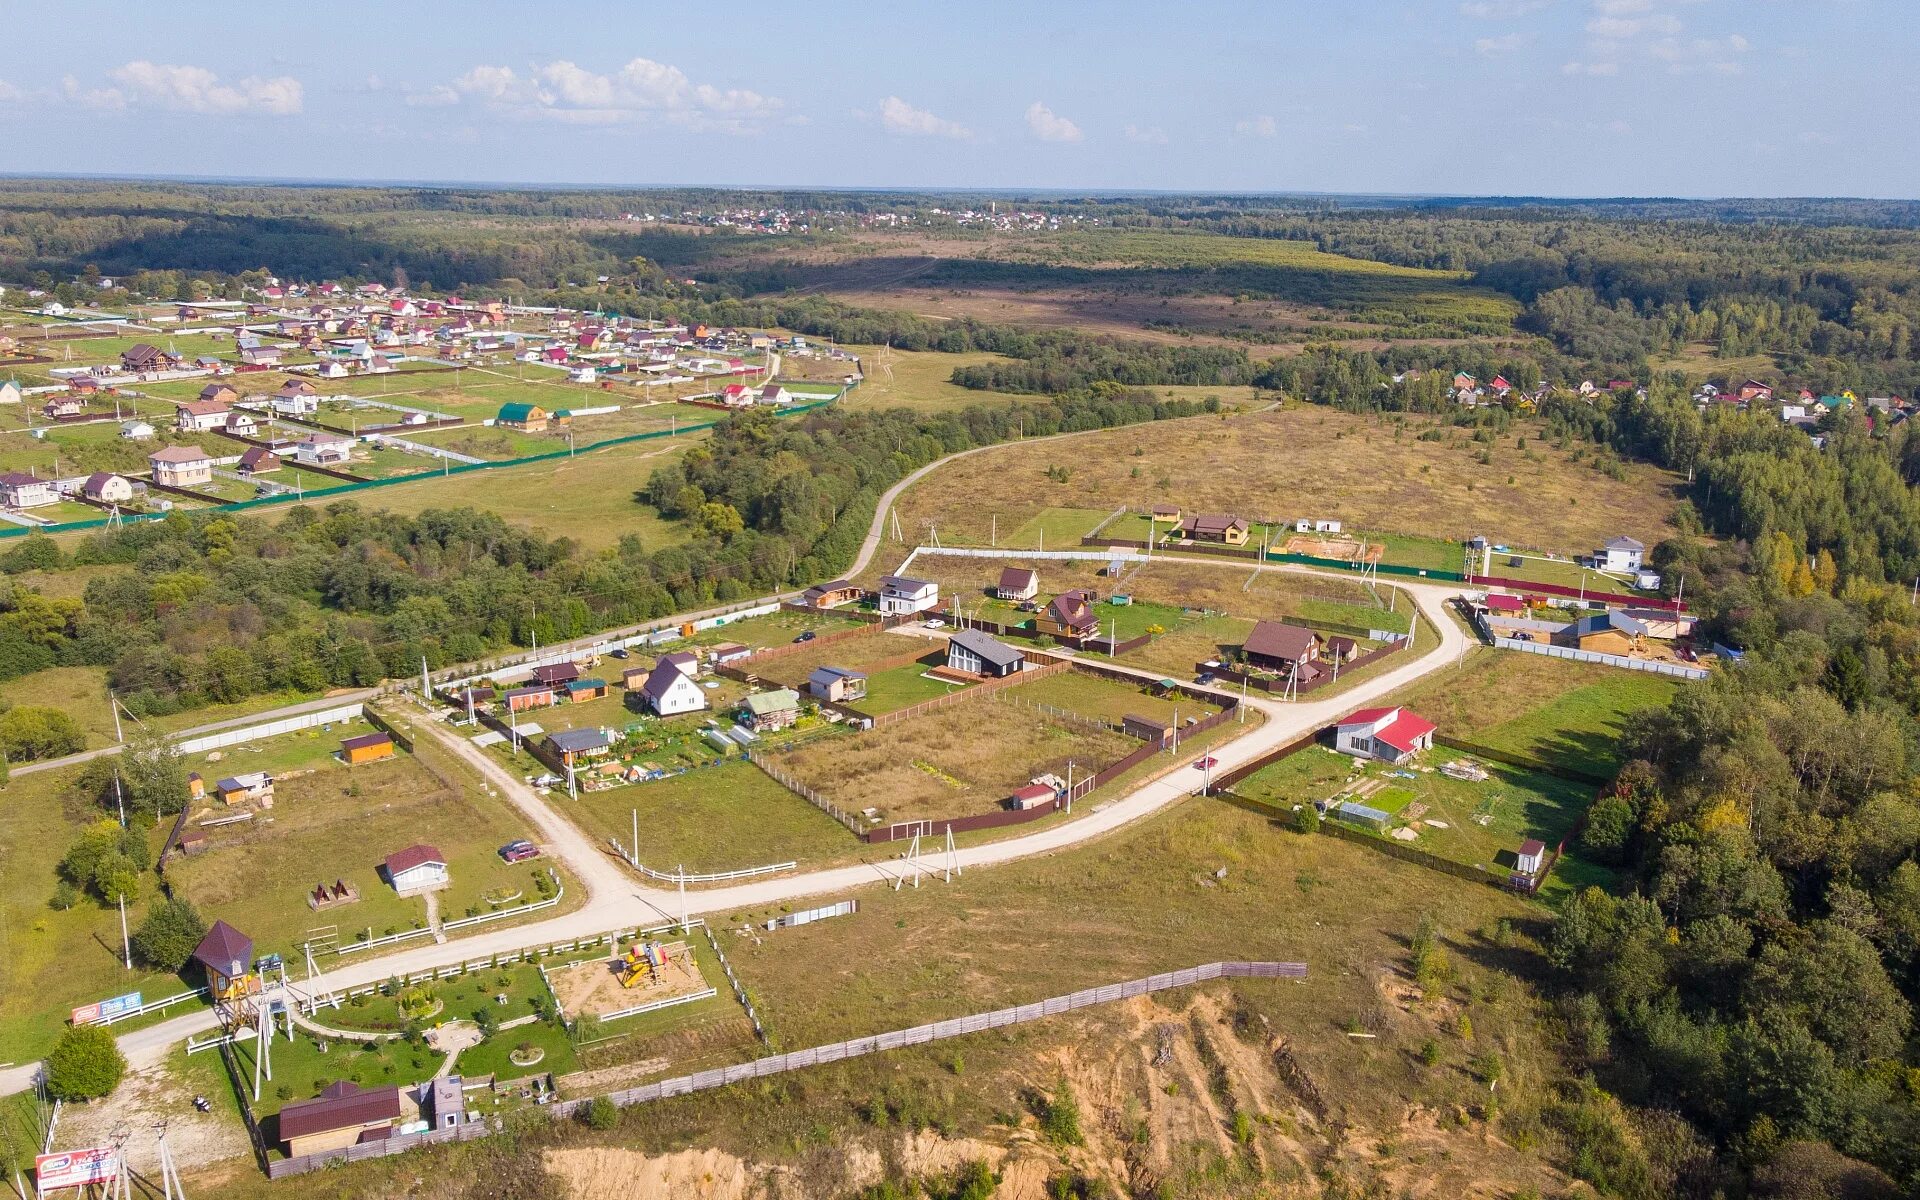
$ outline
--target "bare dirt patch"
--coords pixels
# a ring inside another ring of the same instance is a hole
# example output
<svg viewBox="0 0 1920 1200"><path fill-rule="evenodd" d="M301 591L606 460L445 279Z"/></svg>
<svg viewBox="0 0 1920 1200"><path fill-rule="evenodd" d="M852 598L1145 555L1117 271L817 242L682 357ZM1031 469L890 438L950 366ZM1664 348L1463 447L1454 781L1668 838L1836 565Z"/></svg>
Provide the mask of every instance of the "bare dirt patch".
<svg viewBox="0 0 1920 1200"><path fill-rule="evenodd" d="M240 1123L217 1106L205 1115L194 1110L192 1090L162 1066L129 1071L120 1086L109 1096L91 1103L64 1106L58 1128L57 1149L110 1145L117 1132L126 1132L130 1167L157 1180L159 1159L154 1127L165 1122L167 1143L179 1168L188 1171L220 1160L251 1153L248 1138Z"/></svg>
<svg viewBox="0 0 1920 1200"><path fill-rule="evenodd" d="M622 958L595 959L547 971L548 979L563 1013L571 1017L584 1014L597 1016L705 990L707 985L689 948L683 943L666 943L662 948L667 958L654 972L646 972L629 987L620 983Z"/></svg>
<svg viewBox="0 0 1920 1200"><path fill-rule="evenodd" d="M1295 535L1287 538L1283 548L1284 553L1296 554L1349 561L1360 559L1363 545L1354 538ZM1377 543L1365 546L1364 562L1373 563L1381 562L1384 554L1384 545Z"/></svg>

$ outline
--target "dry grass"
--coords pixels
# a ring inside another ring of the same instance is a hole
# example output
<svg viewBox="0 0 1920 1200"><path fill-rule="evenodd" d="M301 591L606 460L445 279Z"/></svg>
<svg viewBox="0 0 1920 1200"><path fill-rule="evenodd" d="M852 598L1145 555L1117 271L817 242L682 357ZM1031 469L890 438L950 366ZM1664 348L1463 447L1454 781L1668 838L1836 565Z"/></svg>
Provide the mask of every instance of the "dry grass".
<svg viewBox="0 0 1920 1200"><path fill-rule="evenodd" d="M1091 433L1065 440L1016 443L962 459L929 475L900 499L900 522L913 537L936 521L944 541L987 544L993 519L1001 530L1013 530L1045 508L1141 508L1171 501L1186 510L1225 510L1254 519L1311 516L1341 520L1354 529L1456 539L1480 533L1503 542L1586 553L1609 537L1627 533L1651 544L1660 540L1676 501L1677 477L1650 467L1632 466L1618 482L1539 441L1537 429L1521 426L1491 449L1491 464L1478 462L1479 446L1462 437L1454 444L1416 440L1426 421L1411 418L1400 438L1387 420L1298 405L1283 411L1210 416Z"/></svg>
<svg viewBox="0 0 1920 1200"><path fill-rule="evenodd" d="M960 816L991 811L1013 790L1044 771L1065 775L1070 761L1078 774L1123 757L1138 744L1123 736L1045 720L1025 710L998 706L990 699L958 704L864 734L818 742L778 757L779 765L845 809L856 812L874 806L886 822Z"/></svg>

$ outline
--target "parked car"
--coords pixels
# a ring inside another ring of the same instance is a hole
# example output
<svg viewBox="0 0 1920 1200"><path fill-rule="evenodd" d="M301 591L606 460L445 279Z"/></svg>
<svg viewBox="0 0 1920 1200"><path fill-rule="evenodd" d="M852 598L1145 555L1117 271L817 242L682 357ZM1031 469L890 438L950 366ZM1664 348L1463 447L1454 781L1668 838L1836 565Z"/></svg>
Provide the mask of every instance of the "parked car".
<svg viewBox="0 0 1920 1200"><path fill-rule="evenodd" d="M1203 673L1196 676L1194 682L1198 685L1208 685L1214 683L1214 676L1210 673Z"/></svg>
<svg viewBox="0 0 1920 1200"><path fill-rule="evenodd" d="M939 630L944 629L946 624L942 619L929 619L925 624L927 629L934 630Z"/></svg>
<svg viewBox="0 0 1920 1200"><path fill-rule="evenodd" d="M629 658L629 652L624 648L614 648L609 653L612 658L623 660Z"/></svg>
<svg viewBox="0 0 1920 1200"><path fill-rule="evenodd" d="M792 640L796 644L809 642L815 639L816 635L815 631L811 630L804 630Z"/></svg>
<svg viewBox="0 0 1920 1200"><path fill-rule="evenodd" d="M541 851L536 845L526 839L519 839L502 846L498 852L505 862L516 863L541 856Z"/></svg>

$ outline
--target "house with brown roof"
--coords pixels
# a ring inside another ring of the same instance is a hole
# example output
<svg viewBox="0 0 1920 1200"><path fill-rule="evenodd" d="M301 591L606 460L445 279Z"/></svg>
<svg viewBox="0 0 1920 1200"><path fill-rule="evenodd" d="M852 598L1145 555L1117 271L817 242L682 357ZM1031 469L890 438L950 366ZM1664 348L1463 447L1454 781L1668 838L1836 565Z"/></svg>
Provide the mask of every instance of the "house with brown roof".
<svg viewBox="0 0 1920 1200"><path fill-rule="evenodd" d="M396 893L405 896L446 886L450 882L446 857L435 847L425 844L416 844L387 857L383 865L386 876Z"/></svg>
<svg viewBox="0 0 1920 1200"><path fill-rule="evenodd" d="M240 397L234 388L224 383L215 382L205 385L195 398L201 402L217 403L230 406L238 401Z"/></svg>
<svg viewBox="0 0 1920 1200"><path fill-rule="evenodd" d="M121 353L120 358L123 370L134 374L173 369L181 363L179 356L146 343L139 343Z"/></svg>
<svg viewBox="0 0 1920 1200"><path fill-rule="evenodd" d="M1318 661L1322 644L1319 635L1309 628L1273 621L1263 620L1256 623L1242 647L1242 657L1249 665L1280 673L1292 672L1298 667Z"/></svg>
<svg viewBox="0 0 1920 1200"><path fill-rule="evenodd" d="M88 477L83 487L83 494L87 500L102 504L123 504L131 501L134 495L133 484L122 476L109 472L96 472Z"/></svg>
<svg viewBox="0 0 1920 1200"><path fill-rule="evenodd" d="M160 485L185 488L210 483L212 479L212 458L205 451L193 446L173 446L163 448L149 455L148 460L152 469L154 481Z"/></svg>
<svg viewBox="0 0 1920 1200"><path fill-rule="evenodd" d="M1228 514L1214 514L1200 513L1182 520L1177 529L1181 536L1194 541L1237 546L1247 544L1250 527L1245 519Z"/></svg>
<svg viewBox="0 0 1920 1200"><path fill-rule="evenodd" d="M397 1084L367 1089L344 1079L327 1086L316 1099L285 1104L277 1117L278 1137L289 1157L298 1157L386 1139L403 1120L407 1106Z"/></svg>
<svg viewBox="0 0 1920 1200"><path fill-rule="evenodd" d="M263 447L251 447L242 454L238 466L240 473L250 475L266 473L279 469L282 464L280 458L272 451Z"/></svg>
<svg viewBox="0 0 1920 1200"><path fill-rule="evenodd" d="M1008 601L1025 601L1035 598L1039 589L1039 578L1037 570L1009 567L1002 570L996 589L997 598Z"/></svg>
<svg viewBox="0 0 1920 1200"><path fill-rule="evenodd" d="M1099 621L1093 610L1094 594L1087 589L1074 589L1055 596L1044 611L1035 618L1034 627L1037 632L1051 636L1081 638L1095 636L1099 630Z"/></svg>
<svg viewBox="0 0 1920 1200"><path fill-rule="evenodd" d="M182 433L208 432L220 429L226 425L231 412L231 402L216 399L210 400L198 399L176 403L176 429Z"/></svg>
<svg viewBox="0 0 1920 1200"><path fill-rule="evenodd" d="M846 580L835 580L808 588L803 594L803 602L814 607L829 608L848 603L858 602L864 595L864 589Z"/></svg>

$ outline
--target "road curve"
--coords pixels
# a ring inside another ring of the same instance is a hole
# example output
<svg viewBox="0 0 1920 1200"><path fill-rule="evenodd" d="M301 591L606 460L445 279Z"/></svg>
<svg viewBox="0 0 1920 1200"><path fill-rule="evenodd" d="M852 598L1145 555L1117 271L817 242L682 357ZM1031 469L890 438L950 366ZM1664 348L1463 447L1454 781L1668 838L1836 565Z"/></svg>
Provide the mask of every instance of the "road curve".
<svg viewBox="0 0 1920 1200"><path fill-rule="evenodd" d="M588 894L586 903L574 911L536 923L495 929L437 945L429 942L379 957L337 959L320 986L330 989L357 987L534 945L598 935L612 929L670 922L682 916L680 893L644 885L547 801L453 730L424 718L415 732L436 738L474 767L539 830L550 854L562 860ZM1473 641L1445 612L1444 605L1457 589L1423 584L1402 584L1441 635L1406 661L1332 698L1292 703L1249 697L1247 703L1267 714L1265 724L1212 750L1219 772L1230 770L1327 724L1353 709L1458 660ZM963 871L1071 848L1120 829L1194 793L1201 776L1184 767L1138 786L1126 795L1094 803L1084 815L1024 835L958 850L955 860ZM686 892L685 916L735 912L895 881L912 868L902 857L758 880L723 888ZM213 1029L213 1013L201 1010L121 1036L121 1049L136 1066L156 1064L183 1038ZM0 1095L31 1087L34 1064L0 1071ZM1181 558L1244 571L1244 564ZM921 860L927 869L942 865L931 852ZM1316 575L1304 568L1267 568Z"/></svg>

